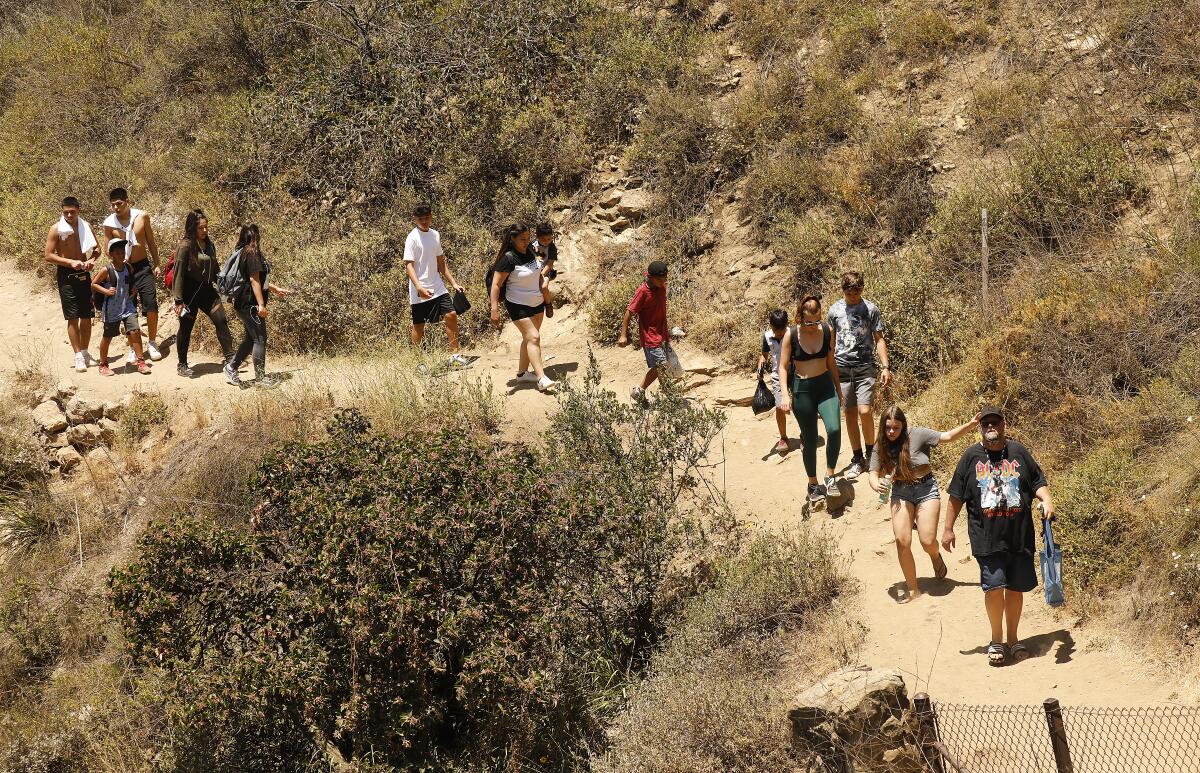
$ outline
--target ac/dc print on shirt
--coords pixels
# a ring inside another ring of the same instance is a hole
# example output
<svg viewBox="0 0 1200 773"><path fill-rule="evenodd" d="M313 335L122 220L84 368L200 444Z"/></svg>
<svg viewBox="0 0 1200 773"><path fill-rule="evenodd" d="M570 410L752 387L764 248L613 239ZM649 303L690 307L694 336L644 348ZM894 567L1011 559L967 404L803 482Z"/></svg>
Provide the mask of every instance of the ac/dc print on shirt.
<svg viewBox="0 0 1200 773"><path fill-rule="evenodd" d="M1038 463L1026 446L1008 439L1000 450L990 451L978 442L967 449L959 461L947 491L950 496L963 502L967 511L968 531L972 553L978 557L1001 553L1032 553L1034 549L1034 533L1031 506L1036 491L1047 483Z"/></svg>
<svg viewBox="0 0 1200 773"><path fill-rule="evenodd" d="M980 491L980 507L984 516L989 518L998 517L1011 517L1017 515L1021 508L1021 498L1019 486L1019 472L1022 462L1015 460L1000 459L994 466L990 461L977 461L975 467L976 480Z"/></svg>

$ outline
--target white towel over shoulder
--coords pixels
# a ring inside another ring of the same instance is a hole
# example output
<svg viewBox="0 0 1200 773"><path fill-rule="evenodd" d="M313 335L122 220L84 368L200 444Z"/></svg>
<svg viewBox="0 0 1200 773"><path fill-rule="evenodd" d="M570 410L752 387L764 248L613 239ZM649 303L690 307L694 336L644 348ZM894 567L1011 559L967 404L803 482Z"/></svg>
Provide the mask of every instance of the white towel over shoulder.
<svg viewBox="0 0 1200 773"><path fill-rule="evenodd" d="M97 242L87 221L80 216L77 220L79 227L78 232L81 252L85 257L97 246ZM61 217L57 225L57 230L60 238L67 238L77 230L66 221L65 217Z"/></svg>
<svg viewBox="0 0 1200 773"><path fill-rule="evenodd" d="M138 217L145 213L140 210L131 207L130 212L128 225L122 224L115 213L111 213L104 221L102 226L117 229L122 231L125 239L129 242L130 247L137 246L139 243L136 236L134 225Z"/></svg>

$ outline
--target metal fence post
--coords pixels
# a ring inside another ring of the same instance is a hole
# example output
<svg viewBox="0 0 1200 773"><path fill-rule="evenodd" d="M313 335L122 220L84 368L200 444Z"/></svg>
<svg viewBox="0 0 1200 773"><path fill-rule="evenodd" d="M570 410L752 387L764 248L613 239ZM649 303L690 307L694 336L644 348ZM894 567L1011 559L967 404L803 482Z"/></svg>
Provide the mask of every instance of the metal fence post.
<svg viewBox="0 0 1200 773"><path fill-rule="evenodd" d="M1054 698L1049 698L1044 701L1044 708L1057 770L1058 773L1074 773L1064 722L1058 700Z"/></svg>
<svg viewBox="0 0 1200 773"><path fill-rule="evenodd" d="M914 704L916 713L918 732L918 741L922 757L930 766L933 773L945 773L942 757L936 747L937 737L936 725L929 696L925 693L919 693L914 696Z"/></svg>

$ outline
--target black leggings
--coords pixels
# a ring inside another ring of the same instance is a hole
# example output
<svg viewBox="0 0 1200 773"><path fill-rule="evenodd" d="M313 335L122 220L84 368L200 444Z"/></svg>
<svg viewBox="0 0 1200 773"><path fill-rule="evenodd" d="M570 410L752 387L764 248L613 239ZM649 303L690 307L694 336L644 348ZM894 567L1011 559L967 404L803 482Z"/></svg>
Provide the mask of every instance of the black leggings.
<svg viewBox="0 0 1200 773"><path fill-rule="evenodd" d="M199 313L203 312L208 316L214 325L217 337L222 350L224 363L228 363L233 355L232 336L230 332L228 320L219 296L213 286L205 284L201 286L190 300L186 301L188 313L180 319L176 344L178 361L181 366L188 365L188 351L191 335Z"/></svg>
<svg viewBox="0 0 1200 773"><path fill-rule="evenodd" d="M265 359L267 339L267 332L266 321L256 315L254 305L235 309L245 328L245 334L233 360L233 365L236 370L251 352L256 376L262 376L265 372Z"/></svg>

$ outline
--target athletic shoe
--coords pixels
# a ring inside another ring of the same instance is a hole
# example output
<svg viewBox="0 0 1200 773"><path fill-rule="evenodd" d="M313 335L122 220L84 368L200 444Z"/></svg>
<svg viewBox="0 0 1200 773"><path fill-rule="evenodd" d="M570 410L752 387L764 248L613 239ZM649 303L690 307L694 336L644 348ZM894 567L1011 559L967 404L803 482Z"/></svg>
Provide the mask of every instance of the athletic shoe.
<svg viewBox="0 0 1200 773"><path fill-rule="evenodd" d="M147 353L149 354L149 358L153 361L158 361L162 359L162 355L154 341L148 341L147 346Z"/></svg>
<svg viewBox="0 0 1200 773"><path fill-rule="evenodd" d="M263 389L272 389L279 386L282 382L277 377L265 374L258 376L254 382L254 386Z"/></svg>
<svg viewBox="0 0 1200 773"><path fill-rule="evenodd" d="M470 362L467 358L460 354L456 353L450 356L447 363L452 367L460 368L469 366Z"/></svg>
<svg viewBox="0 0 1200 773"><path fill-rule="evenodd" d="M139 373L145 375L149 375L151 372L150 366L146 363L144 359L138 359L136 363L137 367Z"/></svg>
<svg viewBox="0 0 1200 773"><path fill-rule="evenodd" d="M125 359L127 364L132 365L136 363L137 358L135 353L132 349L128 351Z"/></svg>
<svg viewBox="0 0 1200 773"><path fill-rule="evenodd" d="M96 361L91 355L89 351L85 350L82 353L84 357L86 363L89 367L97 365Z"/></svg>
<svg viewBox="0 0 1200 773"><path fill-rule="evenodd" d="M856 457L851 460L851 463L844 473L845 477L852 480L857 479L863 472L863 460Z"/></svg>
<svg viewBox="0 0 1200 773"><path fill-rule="evenodd" d="M826 478L824 482L824 487L828 495L831 492L835 493L839 492L838 481L836 475L831 475Z"/></svg>
<svg viewBox="0 0 1200 773"><path fill-rule="evenodd" d="M230 362L224 366L223 371L227 381L231 385L241 387L241 382L236 370Z"/></svg>
<svg viewBox="0 0 1200 773"><path fill-rule="evenodd" d="M103 362L99 364L99 371L100 375L105 376L113 376L114 374L113 370L109 366L107 362Z"/></svg>
<svg viewBox="0 0 1200 773"><path fill-rule="evenodd" d="M418 374L424 376L430 373L429 369L424 363L420 363L416 369Z"/></svg>
<svg viewBox="0 0 1200 773"><path fill-rule="evenodd" d="M84 352L76 352L74 360L74 367L77 372L85 372L87 369L87 362Z"/></svg>
<svg viewBox="0 0 1200 773"><path fill-rule="evenodd" d="M189 378L194 375L194 370L185 364L179 364L177 367L177 372L180 376Z"/></svg>
<svg viewBox="0 0 1200 773"><path fill-rule="evenodd" d="M646 398L646 393L644 389L640 387L635 387L631 389L630 396L633 401L640 403L645 402Z"/></svg>
<svg viewBox="0 0 1200 773"><path fill-rule="evenodd" d="M556 382L545 376L542 376L537 383L537 387L540 392L546 392L556 386Z"/></svg>
<svg viewBox="0 0 1200 773"><path fill-rule="evenodd" d="M790 450L790 445L788 441L781 438L774 447L774 451L780 453L786 452Z"/></svg>
<svg viewBox="0 0 1200 773"><path fill-rule="evenodd" d="M819 502L825 499L827 495L827 491L825 486L818 484L810 484L808 488L808 497L809 501L814 503Z"/></svg>

